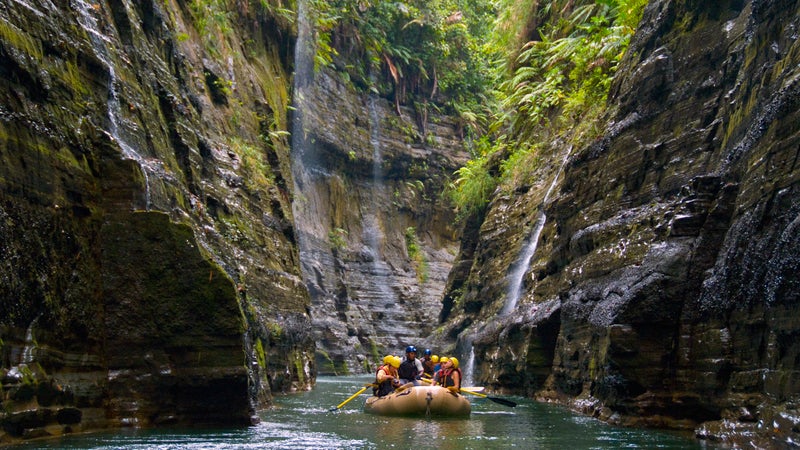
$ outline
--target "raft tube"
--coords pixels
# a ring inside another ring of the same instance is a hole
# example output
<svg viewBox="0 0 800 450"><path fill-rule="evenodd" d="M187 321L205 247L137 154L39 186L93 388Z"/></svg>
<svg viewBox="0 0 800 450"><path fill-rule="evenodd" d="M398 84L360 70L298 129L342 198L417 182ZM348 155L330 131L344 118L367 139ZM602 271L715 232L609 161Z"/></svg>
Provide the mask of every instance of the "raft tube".
<svg viewBox="0 0 800 450"><path fill-rule="evenodd" d="M371 397L366 400L364 407L366 413L388 416L435 416L458 417L469 416L471 411L470 402L464 396L439 386L415 386L397 391L382 397Z"/></svg>

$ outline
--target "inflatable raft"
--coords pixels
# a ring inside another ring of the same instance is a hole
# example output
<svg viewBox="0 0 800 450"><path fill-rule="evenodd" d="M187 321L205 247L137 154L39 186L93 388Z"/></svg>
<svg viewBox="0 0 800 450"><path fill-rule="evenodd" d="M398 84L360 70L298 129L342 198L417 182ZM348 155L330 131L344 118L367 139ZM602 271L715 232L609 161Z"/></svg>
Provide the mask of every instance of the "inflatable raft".
<svg viewBox="0 0 800 450"><path fill-rule="evenodd" d="M371 397L366 400L364 407L365 412L374 414L390 416L447 416L452 417L469 416L471 411L471 404L464 396L439 386L413 386L390 394L383 397Z"/></svg>

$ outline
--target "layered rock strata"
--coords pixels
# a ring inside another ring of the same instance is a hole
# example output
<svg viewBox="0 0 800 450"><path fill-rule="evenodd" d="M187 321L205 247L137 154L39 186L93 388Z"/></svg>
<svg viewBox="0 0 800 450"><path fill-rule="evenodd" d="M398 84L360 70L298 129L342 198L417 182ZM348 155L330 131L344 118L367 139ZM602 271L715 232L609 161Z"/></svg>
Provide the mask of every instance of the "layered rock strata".
<svg viewBox="0 0 800 450"><path fill-rule="evenodd" d="M484 219L465 234L474 238L466 242L446 296L450 335L473 344L479 385L568 402L589 413L615 423L688 428L707 439L752 440L759 445L783 445L798 441L799 305L800 234L797 230L799 213L800 91L800 7L796 1L693 2L664 0L650 2L611 90L609 118L604 133L589 145L572 149L551 195L544 201L547 190L559 172L567 146L552 146L553 161L539 169L541 183L495 197ZM522 295L512 313L503 315L511 272L540 211L547 217L523 283Z"/></svg>
<svg viewBox="0 0 800 450"><path fill-rule="evenodd" d="M422 128L412 109L403 108L399 115L386 99L360 92L326 72L320 72L307 87L301 105L303 139L295 144L293 151L302 167L296 175L298 186L295 214L304 272L312 298L312 313L318 348L317 361L320 373L335 374L373 372L385 353L402 354L407 345L422 346L426 337L436 329L441 308L441 294L457 251L460 229L448 202L442 195L449 178L468 158L456 123L450 118L431 112Z"/></svg>
<svg viewBox="0 0 800 450"><path fill-rule="evenodd" d="M272 392L308 388L315 377L308 294L302 281L291 211L291 172L286 135L291 25L260 2L231 1L232 10L214 15L214 3L159 1L69 1L28 0L4 2L0 6L0 367L2 377L0 441L117 426L145 426L158 424L249 423L255 409L266 404Z"/></svg>

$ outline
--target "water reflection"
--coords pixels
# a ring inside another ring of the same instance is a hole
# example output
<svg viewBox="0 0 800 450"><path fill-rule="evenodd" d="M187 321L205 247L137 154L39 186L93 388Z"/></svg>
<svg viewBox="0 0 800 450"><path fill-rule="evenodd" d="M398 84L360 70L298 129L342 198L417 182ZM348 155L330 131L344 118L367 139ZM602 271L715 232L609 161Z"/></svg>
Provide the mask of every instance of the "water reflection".
<svg viewBox="0 0 800 450"><path fill-rule="evenodd" d="M512 397L519 405L514 409L480 398L471 399L473 408L471 417L458 419L392 418L366 414L361 411L367 393L355 399L336 412L329 412L330 407L337 405L359 390L368 379L361 377L321 378L313 391L276 398L276 406L261 413L262 423L249 428L235 429L122 430L111 433L76 436L24 445L16 448L135 449L316 449L416 449L456 450L471 449L600 449L633 448L689 449L710 448L693 439L663 432L613 427L588 417L574 415L562 408L536 403L522 398Z"/></svg>

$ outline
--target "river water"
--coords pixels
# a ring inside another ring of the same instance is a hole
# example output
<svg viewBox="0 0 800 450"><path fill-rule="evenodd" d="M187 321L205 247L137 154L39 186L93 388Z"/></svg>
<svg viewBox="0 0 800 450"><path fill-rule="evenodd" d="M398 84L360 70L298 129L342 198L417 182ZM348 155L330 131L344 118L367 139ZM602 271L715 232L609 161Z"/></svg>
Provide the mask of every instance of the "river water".
<svg viewBox="0 0 800 450"><path fill-rule="evenodd" d="M591 418L576 415L558 406L538 403L523 398L502 396L518 403L517 407L511 408L486 399L472 397L472 415L467 419L391 418L369 415L360 410L371 389L334 412L329 411L359 390L370 378L363 377L321 377L314 391L276 397L276 407L261 412L262 423L248 428L232 429L202 429L118 430L111 433L77 435L12 447L16 449L223 449L423 449L451 450L474 449L616 449L620 448L665 449L688 449L711 448L691 438L665 432L613 427Z"/></svg>

